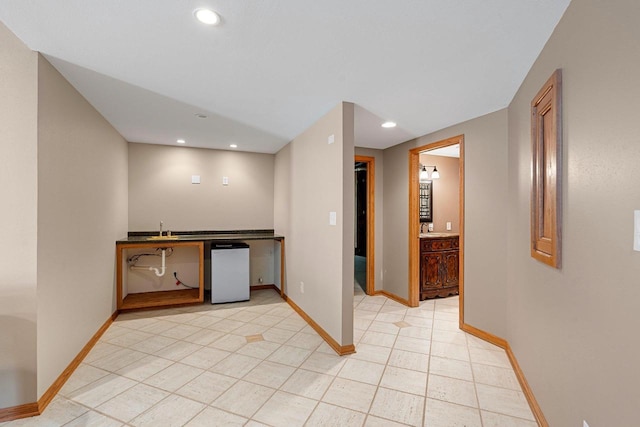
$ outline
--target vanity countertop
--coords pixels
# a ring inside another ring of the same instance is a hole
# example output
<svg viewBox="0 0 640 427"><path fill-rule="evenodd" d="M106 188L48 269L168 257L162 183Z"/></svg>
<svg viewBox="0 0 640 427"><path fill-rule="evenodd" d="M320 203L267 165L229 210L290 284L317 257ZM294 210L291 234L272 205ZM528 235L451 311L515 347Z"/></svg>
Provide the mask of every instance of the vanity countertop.
<svg viewBox="0 0 640 427"><path fill-rule="evenodd" d="M460 233L442 232L430 232L426 233L422 233L418 236L422 239L423 238L441 238L454 237L458 237Z"/></svg>

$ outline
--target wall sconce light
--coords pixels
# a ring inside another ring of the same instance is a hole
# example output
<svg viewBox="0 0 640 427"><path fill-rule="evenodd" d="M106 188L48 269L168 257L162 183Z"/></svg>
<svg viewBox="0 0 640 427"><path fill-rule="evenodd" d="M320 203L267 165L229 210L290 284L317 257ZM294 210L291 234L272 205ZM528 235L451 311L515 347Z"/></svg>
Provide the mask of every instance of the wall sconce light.
<svg viewBox="0 0 640 427"><path fill-rule="evenodd" d="M440 179L440 175L438 171L436 166L422 165L421 170L420 168L419 180L422 181L427 181L430 179ZM431 174L431 178L429 176L429 174L426 168L428 167L431 168L432 166L433 170Z"/></svg>

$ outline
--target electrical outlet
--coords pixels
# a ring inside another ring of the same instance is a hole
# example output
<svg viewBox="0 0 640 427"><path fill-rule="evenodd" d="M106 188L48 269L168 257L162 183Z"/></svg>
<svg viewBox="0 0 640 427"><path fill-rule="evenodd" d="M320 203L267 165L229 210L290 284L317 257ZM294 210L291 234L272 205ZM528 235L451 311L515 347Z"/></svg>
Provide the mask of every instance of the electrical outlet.
<svg viewBox="0 0 640 427"><path fill-rule="evenodd" d="M304 282L301 281L300 284L300 291L303 295L304 293Z"/></svg>
<svg viewBox="0 0 640 427"><path fill-rule="evenodd" d="M337 213L335 212L329 212L329 225L335 226L337 223Z"/></svg>
<svg viewBox="0 0 640 427"><path fill-rule="evenodd" d="M263 282L263 278L261 275L258 279L258 281L261 285Z"/></svg>
<svg viewBox="0 0 640 427"><path fill-rule="evenodd" d="M222 179L222 185L226 186L229 185L229 178L227 176L223 176Z"/></svg>
<svg viewBox="0 0 640 427"><path fill-rule="evenodd" d="M334 134L330 135L329 135L327 140L328 142L328 144L333 144L335 142L335 138Z"/></svg>
<svg viewBox="0 0 640 427"><path fill-rule="evenodd" d="M446 225L446 230L450 231L452 229L451 222L447 222Z"/></svg>

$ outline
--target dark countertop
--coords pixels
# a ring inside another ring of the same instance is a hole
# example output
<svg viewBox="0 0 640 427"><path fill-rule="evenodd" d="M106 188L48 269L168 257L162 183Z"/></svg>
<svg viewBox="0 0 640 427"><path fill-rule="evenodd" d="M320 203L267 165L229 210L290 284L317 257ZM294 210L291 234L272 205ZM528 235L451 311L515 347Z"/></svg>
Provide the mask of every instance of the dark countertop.
<svg viewBox="0 0 640 427"><path fill-rule="evenodd" d="M223 231L190 231L178 232L172 231L172 238L151 238L159 235L159 232L129 232L127 238L120 239L116 241L117 244L128 243L176 242L187 241L209 241L264 240L282 240L285 236L274 234L273 230L227 230Z"/></svg>

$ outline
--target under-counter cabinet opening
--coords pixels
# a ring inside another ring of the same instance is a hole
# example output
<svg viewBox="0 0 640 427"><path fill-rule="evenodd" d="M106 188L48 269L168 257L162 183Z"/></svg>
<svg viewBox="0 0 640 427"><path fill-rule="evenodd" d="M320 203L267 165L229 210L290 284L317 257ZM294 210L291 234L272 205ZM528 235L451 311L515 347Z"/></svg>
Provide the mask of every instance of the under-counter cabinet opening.
<svg viewBox="0 0 640 427"><path fill-rule="evenodd" d="M202 303L204 299L204 244L201 240L193 242L117 243L116 248L117 272L117 310L123 310L195 303Z"/></svg>

